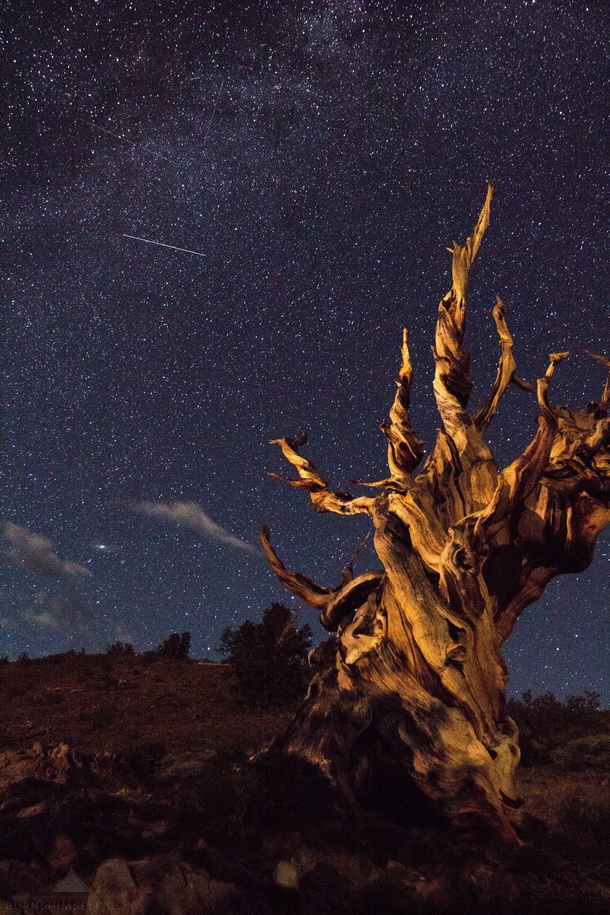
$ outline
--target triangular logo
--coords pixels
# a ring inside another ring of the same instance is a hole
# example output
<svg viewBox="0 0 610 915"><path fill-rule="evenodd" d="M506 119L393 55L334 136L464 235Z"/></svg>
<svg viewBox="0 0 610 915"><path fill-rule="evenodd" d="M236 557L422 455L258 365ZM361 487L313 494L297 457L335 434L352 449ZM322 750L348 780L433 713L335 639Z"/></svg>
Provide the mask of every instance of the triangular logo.
<svg viewBox="0 0 610 915"><path fill-rule="evenodd" d="M90 891L88 887L71 867L67 874L55 887L53 892L58 893L89 893Z"/></svg>

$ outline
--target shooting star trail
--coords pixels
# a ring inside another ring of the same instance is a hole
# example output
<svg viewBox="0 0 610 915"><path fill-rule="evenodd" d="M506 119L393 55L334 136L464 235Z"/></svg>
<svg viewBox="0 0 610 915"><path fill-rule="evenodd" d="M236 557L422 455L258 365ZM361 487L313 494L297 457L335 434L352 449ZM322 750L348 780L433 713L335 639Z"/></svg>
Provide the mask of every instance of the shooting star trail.
<svg viewBox="0 0 610 915"><path fill-rule="evenodd" d="M130 239L137 240L151 244L161 246L182 252L189 253L202 257L207 257L206 254L189 249L186 249L172 245L160 242L126 234L124 232L123 236Z"/></svg>
<svg viewBox="0 0 610 915"><path fill-rule="evenodd" d="M223 77L215 102L214 106L201 148L205 148L206 143L211 129L212 125L218 106L222 91L224 86L225 78Z"/></svg>
<svg viewBox="0 0 610 915"><path fill-rule="evenodd" d="M173 164L180 165L181 163L167 157L139 144L133 142L120 135L112 132L91 122L86 121L77 117L76 120L106 134L145 152L157 158L162 159Z"/></svg>

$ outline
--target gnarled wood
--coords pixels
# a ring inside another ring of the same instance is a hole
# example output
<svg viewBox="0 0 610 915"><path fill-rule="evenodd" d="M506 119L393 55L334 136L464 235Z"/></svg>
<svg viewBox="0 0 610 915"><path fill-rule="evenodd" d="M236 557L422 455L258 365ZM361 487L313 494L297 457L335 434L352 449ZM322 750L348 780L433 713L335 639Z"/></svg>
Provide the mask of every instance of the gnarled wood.
<svg viewBox="0 0 610 915"><path fill-rule="evenodd" d="M443 425L420 474L412 476L424 452L409 416L412 371L405 330L397 388L389 420L380 426L388 442L389 478L371 485L381 490L375 497L354 497L343 491L332 492L314 465L299 453L306 440L276 439L299 478L285 481L308 492L316 511L370 515L375 529L375 547L384 569L353 577L350 565L337 588L325 588L298 573L287 570L271 545L267 528L261 527L261 539L274 572L290 590L319 611L323 626L336 634L312 653L313 678L309 694L277 747L311 760L336 782L352 804L371 804L372 789L388 761L458 827L467 830L489 828L505 843L517 842L509 815L520 804L513 779L519 756L517 728L505 712L506 669L500 649L523 609L538 598L554 575L584 569L591 560L597 535L610 521L610 379L600 401L576 412L549 405L548 391L555 368L568 354L552 354L545 374L537 381L538 429L523 454L501 472L483 436L509 383L534 391L518 378L504 303L498 298L493 313L500 344L498 372L489 398L473 416L468 411L470 358L464 343L466 299L470 270L490 220L491 186L473 233L464 245L452 244L452 287L440 302L436 328L434 394ZM594 357L610 367L606 356Z"/></svg>

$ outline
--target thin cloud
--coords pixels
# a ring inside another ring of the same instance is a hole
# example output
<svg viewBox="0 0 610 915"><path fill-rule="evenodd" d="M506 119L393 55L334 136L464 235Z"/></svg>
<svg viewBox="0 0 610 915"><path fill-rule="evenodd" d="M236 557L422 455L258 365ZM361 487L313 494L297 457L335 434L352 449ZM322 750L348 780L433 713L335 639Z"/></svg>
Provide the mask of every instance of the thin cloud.
<svg viewBox="0 0 610 915"><path fill-rule="evenodd" d="M47 629L52 630L58 629L60 625L59 621L49 612L36 613L34 612L27 612L23 615L28 621Z"/></svg>
<svg viewBox="0 0 610 915"><path fill-rule="evenodd" d="M84 566L79 563L60 559L55 551L53 542L47 538L29 531L25 528L11 522L4 522L0 527L0 553L14 566L27 569L38 575L50 577L67 577L73 580L83 577L89 577L92 573Z"/></svg>
<svg viewBox="0 0 610 915"><path fill-rule="evenodd" d="M134 505L135 510L146 515L175 523L183 524L198 532L205 534L209 538L214 539L231 546L259 554L259 550L253 545L235 536L213 521L196 502L181 502L169 503L145 501Z"/></svg>

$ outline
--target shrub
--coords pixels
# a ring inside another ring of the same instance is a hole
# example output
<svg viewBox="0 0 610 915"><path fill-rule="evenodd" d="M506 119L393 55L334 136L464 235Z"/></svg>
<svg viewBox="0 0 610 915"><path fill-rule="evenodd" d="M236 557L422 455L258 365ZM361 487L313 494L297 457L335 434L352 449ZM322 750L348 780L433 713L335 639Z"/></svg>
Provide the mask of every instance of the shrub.
<svg viewBox="0 0 610 915"><path fill-rule="evenodd" d="M109 725L114 722L117 714L117 708L110 706L106 706L98 708L88 715L90 728L92 730L96 730L105 728Z"/></svg>
<svg viewBox="0 0 610 915"><path fill-rule="evenodd" d="M266 829L295 830L307 825L331 821L336 823L344 803L337 790L315 765L295 755L282 754L269 750L239 768L236 774L236 801L239 820L244 825L257 830Z"/></svg>
<svg viewBox="0 0 610 915"><path fill-rule="evenodd" d="M566 799L558 811L559 822L566 828L571 829L578 828L593 833L596 839L605 839L610 838L610 801L591 801L575 796Z"/></svg>
<svg viewBox="0 0 610 915"><path fill-rule="evenodd" d="M221 654L226 655L237 679L242 696L249 704L261 707L288 705L304 695L309 678L309 670L306 659L311 642L311 628L307 625L297 629L297 617L291 610L279 603L274 603L264 611L262 623L254 623L248 620L236 630L228 628L223 632L218 650Z"/></svg>
<svg viewBox="0 0 610 915"><path fill-rule="evenodd" d="M148 779L155 773L162 759L166 754L166 748L164 744L160 742L155 742L146 741L136 743L133 747L123 754L121 758L121 762L124 767L139 778L144 780Z"/></svg>
<svg viewBox="0 0 610 915"><path fill-rule="evenodd" d="M160 645L156 648L156 653L159 657L178 659L187 659L190 649L191 635L188 631L181 634L174 633Z"/></svg>
<svg viewBox="0 0 610 915"><path fill-rule="evenodd" d="M578 771L591 768L595 768L610 771L610 735L596 735L570 741L565 746L555 749L553 753L553 761L571 770Z"/></svg>
<svg viewBox="0 0 610 915"><path fill-rule="evenodd" d="M520 731L523 764L539 764L551 761L551 752L557 747L575 739L587 737L610 730L610 712L600 710L600 694L586 690L584 696L568 695L564 701L560 701L550 692L534 698L530 690L522 693L522 699L509 699L506 708L507 713L515 719Z"/></svg>
<svg viewBox="0 0 610 915"><path fill-rule="evenodd" d="M107 645L106 652L107 654L120 655L126 655L133 656L134 652L133 643L124 643L121 641L117 641L117 642Z"/></svg>

